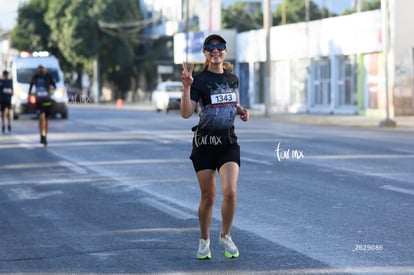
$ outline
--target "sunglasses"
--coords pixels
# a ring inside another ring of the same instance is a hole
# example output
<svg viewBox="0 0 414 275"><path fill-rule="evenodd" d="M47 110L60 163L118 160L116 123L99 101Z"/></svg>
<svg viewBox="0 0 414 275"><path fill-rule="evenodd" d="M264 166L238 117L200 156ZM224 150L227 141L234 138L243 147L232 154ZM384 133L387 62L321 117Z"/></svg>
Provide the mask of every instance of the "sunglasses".
<svg viewBox="0 0 414 275"><path fill-rule="evenodd" d="M216 44L206 44L204 47L205 50L209 52L213 52L215 48L216 49L219 51L222 51L226 49L226 44L224 43L220 43Z"/></svg>

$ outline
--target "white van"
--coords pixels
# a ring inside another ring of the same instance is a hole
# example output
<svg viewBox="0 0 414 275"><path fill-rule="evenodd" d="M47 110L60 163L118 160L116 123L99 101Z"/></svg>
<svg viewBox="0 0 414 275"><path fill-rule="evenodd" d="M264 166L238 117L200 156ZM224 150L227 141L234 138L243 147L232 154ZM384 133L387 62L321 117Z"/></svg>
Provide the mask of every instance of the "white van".
<svg viewBox="0 0 414 275"><path fill-rule="evenodd" d="M57 58L47 52L35 52L31 53L21 53L19 57L15 57L11 65L11 71L14 93L12 99L13 119L18 119L21 114L36 114L36 105L28 103L28 93L31 79L36 72L39 65L46 67L48 73L52 75L56 84L56 89L52 95L52 102L51 115L55 116L60 113L60 117L66 119L68 116L68 110L67 106L68 102L68 97L65 88L63 74L59 65Z"/></svg>

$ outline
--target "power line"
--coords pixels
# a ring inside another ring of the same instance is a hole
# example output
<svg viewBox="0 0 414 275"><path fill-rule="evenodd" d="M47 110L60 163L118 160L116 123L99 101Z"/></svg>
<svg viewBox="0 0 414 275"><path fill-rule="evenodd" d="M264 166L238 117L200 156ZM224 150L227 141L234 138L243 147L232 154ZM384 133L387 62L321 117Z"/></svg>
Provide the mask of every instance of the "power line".
<svg viewBox="0 0 414 275"><path fill-rule="evenodd" d="M136 34L146 27L151 24L159 21L161 16L157 16L159 17L143 20L138 21L120 22L105 22L101 20L98 21L98 25L101 30L106 33L112 36L122 36Z"/></svg>

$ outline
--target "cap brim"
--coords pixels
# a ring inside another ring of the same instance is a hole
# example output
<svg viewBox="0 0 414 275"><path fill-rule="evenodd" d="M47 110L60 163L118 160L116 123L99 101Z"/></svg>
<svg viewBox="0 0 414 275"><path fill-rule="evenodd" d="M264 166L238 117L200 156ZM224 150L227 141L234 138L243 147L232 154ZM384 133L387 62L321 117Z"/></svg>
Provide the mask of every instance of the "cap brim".
<svg viewBox="0 0 414 275"><path fill-rule="evenodd" d="M205 39L204 44L205 45L209 43L209 42L213 40L217 40L221 41L221 42L226 44L226 42L224 38L217 34L213 34L211 35L210 35Z"/></svg>

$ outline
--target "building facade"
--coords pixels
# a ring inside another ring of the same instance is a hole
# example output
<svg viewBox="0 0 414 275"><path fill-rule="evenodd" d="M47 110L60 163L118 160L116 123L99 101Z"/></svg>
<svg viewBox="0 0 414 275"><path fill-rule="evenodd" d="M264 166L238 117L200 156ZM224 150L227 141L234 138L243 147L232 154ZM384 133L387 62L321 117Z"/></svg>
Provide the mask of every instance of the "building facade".
<svg viewBox="0 0 414 275"><path fill-rule="evenodd" d="M271 86L272 112L302 112L332 114L356 114L372 116L384 116L388 105L391 116L414 115L414 46L413 25L408 23L412 21L410 11L414 9L414 0L389 0L389 45L387 59L384 58L383 15L380 10L359 13L309 22L272 27L271 32ZM265 35L263 29L237 34L237 47L236 70L242 79L240 89L242 103L254 108L264 108L264 68L266 60ZM384 64L388 65L386 71Z"/></svg>

